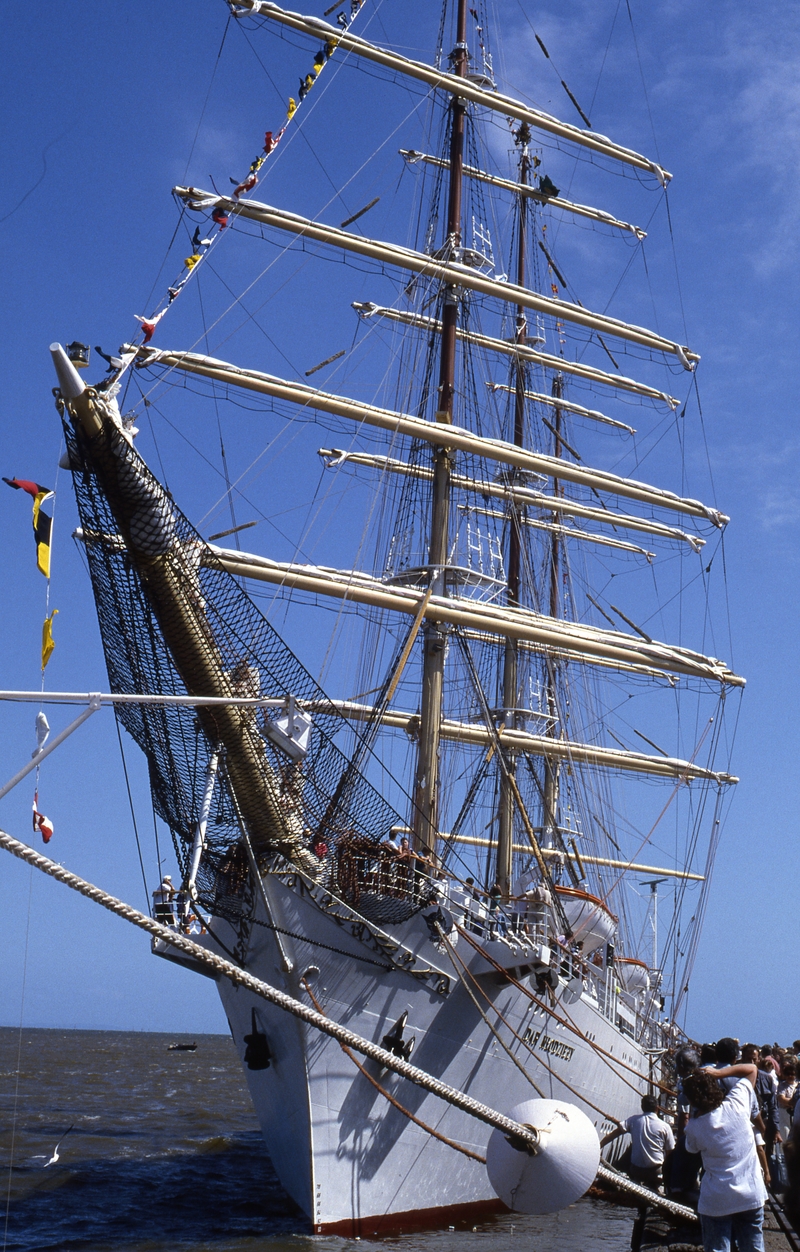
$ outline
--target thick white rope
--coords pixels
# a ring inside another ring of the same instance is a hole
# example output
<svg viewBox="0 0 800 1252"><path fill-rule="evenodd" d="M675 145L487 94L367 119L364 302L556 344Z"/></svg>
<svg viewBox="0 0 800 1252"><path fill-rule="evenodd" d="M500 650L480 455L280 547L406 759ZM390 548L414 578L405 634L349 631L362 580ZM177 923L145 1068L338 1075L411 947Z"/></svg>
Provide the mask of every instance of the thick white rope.
<svg viewBox="0 0 800 1252"><path fill-rule="evenodd" d="M356 1034L296 999L257 979L232 963L210 952L189 938L158 922L64 868L0 829L0 847L197 961L218 975L244 987L383 1067L394 1072L535 1151L539 1142L538 1132L533 1128L516 1122ZM634 1183L602 1165L598 1169L598 1179L633 1195L684 1220L697 1221L697 1216L693 1211Z"/></svg>
<svg viewBox="0 0 800 1252"><path fill-rule="evenodd" d="M216 974L244 987L361 1054L445 1100L454 1106L534 1149L538 1146L539 1136L535 1129L518 1123L412 1065L379 1046L363 1038L301 1002L265 983L233 964L74 874L0 830L0 846L45 873L204 965Z"/></svg>
<svg viewBox="0 0 800 1252"><path fill-rule="evenodd" d="M686 1222L699 1223L699 1216L694 1210L669 1199L643 1186L638 1184L606 1165L599 1164L596 1179L619 1190L637 1197L650 1206L661 1209Z"/></svg>

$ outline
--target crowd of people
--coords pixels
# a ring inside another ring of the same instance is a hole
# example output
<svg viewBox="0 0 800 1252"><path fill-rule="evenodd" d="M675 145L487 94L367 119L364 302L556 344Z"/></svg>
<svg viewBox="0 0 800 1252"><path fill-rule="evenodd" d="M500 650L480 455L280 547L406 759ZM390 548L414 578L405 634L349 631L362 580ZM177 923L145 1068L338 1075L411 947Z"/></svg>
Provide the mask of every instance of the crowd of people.
<svg viewBox="0 0 800 1252"><path fill-rule="evenodd" d="M627 1119L603 1138L602 1147L626 1133L632 1142L621 1163L632 1179L696 1208L701 1219L704 1252L729 1252L734 1242L740 1252L763 1252L763 1208L769 1189L784 1197L785 1208L796 1221L800 1206L800 1039L790 1046L744 1044L728 1036L711 1045L681 1047L674 1057L677 1082L676 1108L665 1090L660 1101L654 1094L642 1097L642 1112Z"/></svg>

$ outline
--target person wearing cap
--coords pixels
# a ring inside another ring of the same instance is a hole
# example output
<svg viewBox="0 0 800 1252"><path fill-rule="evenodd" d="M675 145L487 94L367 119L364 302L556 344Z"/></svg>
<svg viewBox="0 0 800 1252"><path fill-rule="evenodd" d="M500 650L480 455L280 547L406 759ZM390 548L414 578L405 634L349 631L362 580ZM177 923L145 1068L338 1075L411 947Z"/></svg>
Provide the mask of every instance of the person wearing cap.
<svg viewBox="0 0 800 1252"><path fill-rule="evenodd" d="M170 874L165 874L160 884L152 893L155 919L165 925L175 925L173 902L176 894Z"/></svg>

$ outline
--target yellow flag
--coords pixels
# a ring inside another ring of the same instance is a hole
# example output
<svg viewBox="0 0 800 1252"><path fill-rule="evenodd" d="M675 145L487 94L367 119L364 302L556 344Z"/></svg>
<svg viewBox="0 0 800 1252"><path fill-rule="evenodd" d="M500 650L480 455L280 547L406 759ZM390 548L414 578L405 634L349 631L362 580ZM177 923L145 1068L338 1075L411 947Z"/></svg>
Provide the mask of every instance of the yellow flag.
<svg viewBox="0 0 800 1252"><path fill-rule="evenodd" d="M33 528L35 537L37 553L37 568L48 580L50 576L50 551L52 528L52 518L42 511L42 505L47 501L52 499L54 493L46 488L41 488L34 498L33 511Z"/></svg>
<svg viewBox="0 0 800 1252"><path fill-rule="evenodd" d="M43 673L56 646L52 634L53 619L59 611L55 608L45 620L42 629L42 671Z"/></svg>
<svg viewBox="0 0 800 1252"><path fill-rule="evenodd" d="M191 271L201 259L201 255L198 253L194 253L193 255L185 259L184 263L187 269Z"/></svg>
<svg viewBox="0 0 800 1252"><path fill-rule="evenodd" d="M287 120L291 120L295 113L297 109L297 104L293 97L289 97L287 116Z"/></svg>

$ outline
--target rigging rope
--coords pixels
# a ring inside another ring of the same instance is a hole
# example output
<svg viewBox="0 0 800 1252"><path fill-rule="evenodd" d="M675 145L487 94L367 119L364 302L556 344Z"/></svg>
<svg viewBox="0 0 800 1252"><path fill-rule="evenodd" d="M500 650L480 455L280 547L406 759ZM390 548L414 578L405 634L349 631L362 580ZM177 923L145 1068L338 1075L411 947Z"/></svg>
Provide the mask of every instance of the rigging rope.
<svg viewBox="0 0 800 1252"><path fill-rule="evenodd" d="M466 1148L462 1145L444 1135L423 1121L406 1108L369 1073L365 1066L361 1064L351 1049L344 1044L340 1044L342 1050L356 1066L362 1074L389 1103L403 1115L429 1134L457 1151L481 1164L486 1165L486 1158ZM304 976L301 981L316 1010L326 1016Z"/></svg>
<svg viewBox="0 0 800 1252"><path fill-rule="evenodd" d="M612 1064L628 1070L640 1078L644 1077L641 1072L620 1059L612 1056L599 1044L591 1039L568 1017L563 1017L515 978L508 970L497 962L464 928L457 926L458 931L480 955L533 1003L588 1044L611 1068ZM674 1096L674 1090L658 1082L652 1083L667 1095ZM564 1082L564 1079L559 1076L559 1081ZM615 1077L624 1077L616 1073Z"/></svg>
<svg viewBox="0 0 800 1252"><path fill-rule="evenodd" d="M541 1098L546 1098L543 1093L530 1076L522 1064L502 1038L498 1031L490 1022L467 983L459 967L459 964L465 973L469 972L465 964L457 954L454 947L437 924L437 930L448 951L454 971L462 986L480 1015L487 1028L525 1078ZM524 1042L495 1005L489 999L481 987L480 989L493 1011L519 1042ZM473 976L471 980L478 985ZM529 1051L533 1054L529 1046Z"/></svg>
<svg viewBox="0 0 800 1252"><path fill-rule="evenodd" d="M145 903L149 902L150 896L147 884L143 857L133 799L119 723L115 716L115 723L128 799L135 839L145 895ZM159 863L158 871L160 882L161 872L161 867Z"/></svg>
<svg viewBox="0 0 800 1252"><path fill-rule="evenodd" d="M537 1061L562 1085L566 1087L571 1093L594 1110L598 1114L608 1121L616 1123L616 1119L614 1118L605 1110L596 1105L584 1095L579 1092L561 1075L556 1073L556 1071L545 1061L543 1057L535 1054L530 1046L510 1025L502 1016L496 1008L492 1006L495 1012L497 1012L501 1019L517 1040L525 1046L531 1054L535 1056ZM638 1088L633 1088L633 1085L622 1075L615 1074L615 1077L623 1078L621 1079L639 1094ZM465 971L470 974L472 981L478 986L477 981L464 964ZM534 1083L529 1079L541 1097L546 1098L538 1088L536 1088ZM575 1033L579 1034L581 1038L586 1038L581 1033L577 1027L575 1027ZM479 987L482 993L489 1003L491 1003L482 988ZM557 1020L560 1020L555 1013L549 1013ZM569 1026L569 1022L564 1022L565 1025ZM548 1009L544 1009L545 1013L548 1013ZM591 1042L587 1038L585 1042ZM487 1027L489 1024L487 1021Z"/></svg>

